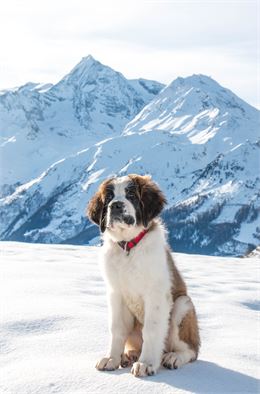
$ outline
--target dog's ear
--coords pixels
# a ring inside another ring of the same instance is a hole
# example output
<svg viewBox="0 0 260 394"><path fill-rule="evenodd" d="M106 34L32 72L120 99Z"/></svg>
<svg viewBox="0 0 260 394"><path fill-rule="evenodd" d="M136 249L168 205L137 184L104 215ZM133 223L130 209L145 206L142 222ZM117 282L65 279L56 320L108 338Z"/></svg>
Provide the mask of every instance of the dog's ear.
<svg viewBox="0 0 260 394"><path fill-rule="evenodd" d="M96 224L99 225L102 233L105 231L105 221L104 204L102 200L102 196L100 191L98 191L91 199L88 204L86 213L89 219Z"/></svg>
<svg viewBox="0 0 260 394"><path fill-rule="evenodd" d="M147 227L149 222L160 214L167 201L161 190L159 188L157 184L153 181L149 175L142 176L138 175L132 175L130 176L136 185L138 189L138 194L140 202L142 215L142 219L144 227Z"/></svg>
<svg viewBox="0 0 260 394"><path fill-rule="evenodd" d="M106 227L106 221L107 205L105 201L107 188L110 184L111 187L111 182L113 181L114 177L112 177L102 182L98 190L94 196L91 199L88 204L86 213L89 219L96 224L100 226L100 229L102 233L105 231Z"/></svg>

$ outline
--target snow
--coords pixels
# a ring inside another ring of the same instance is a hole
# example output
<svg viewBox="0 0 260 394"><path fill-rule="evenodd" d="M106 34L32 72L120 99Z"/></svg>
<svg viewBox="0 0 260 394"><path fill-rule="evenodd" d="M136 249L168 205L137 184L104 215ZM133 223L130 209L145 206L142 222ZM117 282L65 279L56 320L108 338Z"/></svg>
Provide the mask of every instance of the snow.
<svg viewBox="0 0 260 394"><path fill-rule="evenodd" d="M0 92L0 144L2 167L8 169L0 174L0 187L4 184L25 183L37 177L53 163L90 146L108 137L119 135L127 123L165 86L161 83L142 79L138 80L128 80L120 73L100 63L91 56L86 56L74 68L55 85L34 83L30 82L21 87Z"/></svg>
<svg viewBox="0 0 260 394"><path fill-rule="evenodd" d="M230 148L230 143L227 138L231 137L233 144L237 141L245 140L245 130L247 130L247 137L252 138L255 134L259 124L259 112L227 89L224 88L212 79L204 75L193 75L186 78L178 78L168 85L125 126L124 134L131 134L135 132L155 130L167 132L176 135L186 135L193 145L211 143L216 149L216 145L220 146L222 150Z"/></svg>
<svg viewBox="0 0 260 394"><path fill-rule="evenodd" d="M252 257L260 259L260 246L259 246L255 249L248 255L245 257Z"/></svg>
<svg viewBox="0 0 260 394"><path fill-rule="evenodd" d="M94 367L96 361L105 354L108 338L105 288L97 262L99 249L95 247L81 247L62 245L49 245L1 242L1 258L0 295L2 301L0 320L1 327L0 392L11 394L91 393L225 393L256 393L259 358L257 317L259 306L257 301L259 272L257 264L258 259L251 258L241 259L179 254L174 254L177 264L185 279L197 309L201 331L202 345L199 360L178 370L171 371L161 368L156 376L138 380L130 374L129 368L107 373L97 372Z"/></svg>
<svg viewBox="0 0 260 394"><path fill-rule="evenodd" d="M259 220L255 220L251 222L246 222L242 228L241 227L239 234L234 238L237 239L239 241L244 240L242 241L247 242L253 244L259 243L259 239L257 236L254 236L254 234L256 235L256 229L259 225Z"/></svg>
<svg viewBox="0 0 260 394"><path fill-rule="evenodd" d="M125 175L129 173L150 174L166 195L169 209L179 208L178 213L183 209L187 218L193 225L196 242L184 241L179 250L196 252L205 243L205 236L211 248L198 251L204 253L238 255L243 255L258 244L258 239L253 236L259 226L259 191L260 179L256 170L259 166L259 111L251 106L207 76L195 75L185 78L178 78L166 87L157 82L142 79L128 80L119 73L88 56L55 85L43 89L39 84L29 83L13 91L6 91L0 98L0 140L1 166L6 169L0 173L0 207L1 239L34 242L69 243L78 240L89 225L85 216L85 206L102 181L112 175ZM89 241L96 236L96 232L86 231L84 240ZM181 238L191 230L181 227L179 233ZM171 236L174 232L174 222L168 228ZM246 217L247 208L251 212L250 217ZM204 234L209 228L212 235ZM253 220L253 225L246 225Z"/></svg>

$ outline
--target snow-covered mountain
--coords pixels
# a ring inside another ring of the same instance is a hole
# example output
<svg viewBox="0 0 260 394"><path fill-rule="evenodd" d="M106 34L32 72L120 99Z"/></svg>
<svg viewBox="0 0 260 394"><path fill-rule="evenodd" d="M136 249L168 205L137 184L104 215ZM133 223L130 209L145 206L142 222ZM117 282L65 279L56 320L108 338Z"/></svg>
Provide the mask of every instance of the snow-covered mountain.
<svg viewBox="0 0 260 394"><path fill-rule="evenodd" d="M92 56L87 56L68 74L60 81L56 85L28 83L21 87L0 92L0 138L1 166L5 169L0 176L0 189L4 195L9 194L17 186L37 177L53 163L100 140L120 134L125 125L165 86L157 82L142 79L134 80L128 80L121 74L95 60Z"/></svg>
<svg viewBox="0 0 260 394"><path fill-rule="evenodd" d="M202 75L194 75L187 78L179 78L162 90L145 106L126 124L121 134L106 134L104 140L91 144L82 144L81 148L46 167L43 172L31 177L24 183L15 188L1 200L0 218L2 222L1 239L36 242L75 243L84 243L93 242L98 233L98 229L89 223L84 216L85 205L102 180L112 174L124 175L128 173L150 173L162 188L168 198L168 205L163 215L169 230L169 240L175 250L196 253L235 255L243 255L260 243L260 225L259 221L260 201L259 153L260 147L260 131L259 111L248 104L210 78ZM153 82L142 81L141 86L145 83L149 93L154 94L159 91L161 86ZM140 85L140 81L130 81L135 87ZM67 76L60 83L65 83Z"/></svg>

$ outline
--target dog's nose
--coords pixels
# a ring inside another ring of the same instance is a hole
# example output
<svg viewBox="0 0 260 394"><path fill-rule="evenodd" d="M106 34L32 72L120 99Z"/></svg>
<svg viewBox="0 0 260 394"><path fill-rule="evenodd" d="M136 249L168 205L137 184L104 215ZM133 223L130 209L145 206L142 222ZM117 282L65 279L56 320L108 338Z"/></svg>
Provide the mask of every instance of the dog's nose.
<svg viewBox="0 0 260 394"><path fill-rule="evenodd" d="M119 201L114 201L111 205L111 211L114 213L121 213L123 210L123 202Z"/></svg>

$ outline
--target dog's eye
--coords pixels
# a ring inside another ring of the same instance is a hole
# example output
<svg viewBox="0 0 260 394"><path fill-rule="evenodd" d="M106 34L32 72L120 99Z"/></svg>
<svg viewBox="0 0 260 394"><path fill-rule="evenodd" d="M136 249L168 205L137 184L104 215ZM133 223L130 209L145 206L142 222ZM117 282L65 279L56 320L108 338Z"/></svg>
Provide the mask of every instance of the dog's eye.
<svg viewBox="0 0 260 394"><path fill-rule="evenodd" d="M109 190L106 192L105 202L106 200L107 204L109 202L113 199L114 195L113 191Z"/></svg>
<svg viewBox="0 0 260 394"><path fill-rule="evenodd" d="M132 190L126 190L126 197L130 199L135 199L136 197L136 195L134 191Z"/></svg>

